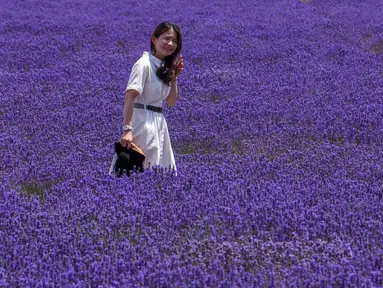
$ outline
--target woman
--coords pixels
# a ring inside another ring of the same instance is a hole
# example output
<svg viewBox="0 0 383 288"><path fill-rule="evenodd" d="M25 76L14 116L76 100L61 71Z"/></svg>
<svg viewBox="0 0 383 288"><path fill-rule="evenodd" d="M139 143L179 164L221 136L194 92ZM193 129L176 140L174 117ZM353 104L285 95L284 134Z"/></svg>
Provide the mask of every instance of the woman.
<svg viewBox="0 0 383 288"><path fill-rule="evenodd" d="M184 65L182 55L177 59L182 49L182 33L177 25L169 22L163 22L158 25L153 33L151 40L151 52L144 52L142 56L133 66L127 86L123 110L123 133L120 140L121 145L128 148L132 142L142 149L146 157L142 167L147 168L158 165L164 168L176 170L175 162L168 131L166 121L162 113L162 102L165 101L169 106L173 106L176 102L178 97L177 80L178 75L183 71ZM114 165L117 159L117 155L115 153L110 170L111 175L114 173Z"/></svg>

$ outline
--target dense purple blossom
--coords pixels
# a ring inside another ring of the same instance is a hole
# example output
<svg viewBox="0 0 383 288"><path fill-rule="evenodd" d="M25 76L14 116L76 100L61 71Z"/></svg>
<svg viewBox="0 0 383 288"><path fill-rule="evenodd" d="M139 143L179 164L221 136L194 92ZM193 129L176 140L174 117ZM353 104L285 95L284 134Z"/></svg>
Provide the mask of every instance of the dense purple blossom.
<svg viewBox="0 0 383 288"><path fill-rule="evenodd" d="M383 287L383 69L383 40L382 3L378 1L314 1L171 1L155 3L151 1L18 1L2 0L0 6L0 121L0 240L0 287L270 287ZM184 49L185 69L179 80L180 99L175 107L164 107L178 169L178 176L158 168L130 177L113 178L107 174L113 154L113 144L121 135L123 93L132 65L149 46L152 31L158 23L165 20L177 22L184 33Z"/></svg>

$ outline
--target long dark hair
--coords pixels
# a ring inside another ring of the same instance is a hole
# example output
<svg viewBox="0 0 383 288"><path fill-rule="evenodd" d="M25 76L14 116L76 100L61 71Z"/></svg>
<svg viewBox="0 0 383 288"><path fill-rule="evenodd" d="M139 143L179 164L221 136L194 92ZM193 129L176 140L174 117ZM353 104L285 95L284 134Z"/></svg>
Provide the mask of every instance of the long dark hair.
<svg viewBox="0 0 383 288"><path fill-rule="evenodd" d="M173 23L167 22L162 22L157 26L152 35L151 40L151 51L155 53L155 46L152 41L153 36L157 38L162 34L172 28L176 32L177 36L177 47L175 51L170 55L164 58L164 65L158 68L157 75L165 84L169 84L170 81L176 72L174 63L178 54L182 51L182 34L179 26Z"/></svg>

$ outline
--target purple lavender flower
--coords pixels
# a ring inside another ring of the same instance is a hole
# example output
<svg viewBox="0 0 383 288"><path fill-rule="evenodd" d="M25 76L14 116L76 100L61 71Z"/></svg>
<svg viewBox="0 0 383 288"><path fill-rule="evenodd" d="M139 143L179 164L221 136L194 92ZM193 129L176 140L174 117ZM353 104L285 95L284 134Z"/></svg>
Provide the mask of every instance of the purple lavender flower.
<svg viewBox="0 0 383 288"><path fill-rule="evenodd" d="M382 68L382 4L372 1L350 1L346 4L335 1L277 1L273 3L220 1L181 3L175 1L154 5L150 2L120 1L106 4L87 1L79 4L72 1L49 3L34 1L2 1L0 32L1 51L0 119L3 123L0 136L0 287L76 287L80 286L101 287L280 287L332 286L383 287L383 207L382 107L383 79ZM175 107L164 107L177 164L177 176L158 167L130 177L112 178L108 174L114 143L119 139L124 88L133 64L148 46L152 29L165 18L178 23L184 33L185 70L179 78L179 99Z"/></svg>

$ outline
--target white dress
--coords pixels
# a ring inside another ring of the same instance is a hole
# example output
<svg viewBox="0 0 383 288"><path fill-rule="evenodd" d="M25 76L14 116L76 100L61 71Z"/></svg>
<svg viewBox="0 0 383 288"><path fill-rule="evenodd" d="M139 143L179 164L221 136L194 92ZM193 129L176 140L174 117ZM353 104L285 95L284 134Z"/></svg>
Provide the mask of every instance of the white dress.
<svg viewBox="0 0 383 288"><path fill-rule="evenodd" d="M164 168L176 170L174 156L170 140L166 121L163 114L146 109L134 108L132 120L132 125L133 143L143 150L146 157L144 163L144 168L146 168L159 165ZM167 85L157 77L156 72L158 68L163 63L160 59L145 51L140 59L133 66L125 92L130 89L138 90L139 94L133 102L148 105L162 107L162 103L168 96L171 87ZM109 173L114 175L114 167L117 157L116 153L113 158Z"/></svg>

